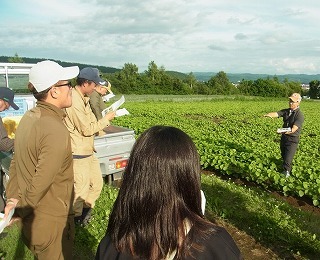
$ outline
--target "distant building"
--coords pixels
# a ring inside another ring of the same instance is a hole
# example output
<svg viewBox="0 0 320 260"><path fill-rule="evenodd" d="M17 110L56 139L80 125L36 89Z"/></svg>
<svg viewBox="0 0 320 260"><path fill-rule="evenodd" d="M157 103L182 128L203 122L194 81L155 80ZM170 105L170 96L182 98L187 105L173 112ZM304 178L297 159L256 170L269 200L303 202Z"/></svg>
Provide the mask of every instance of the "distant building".
<svg viewBox="0 0 320 260"><path fill-rule="evenodd" d="M305 83L301 84L301 87L303 91L309 91L310 87L309 84L303 84Z"/></svg>

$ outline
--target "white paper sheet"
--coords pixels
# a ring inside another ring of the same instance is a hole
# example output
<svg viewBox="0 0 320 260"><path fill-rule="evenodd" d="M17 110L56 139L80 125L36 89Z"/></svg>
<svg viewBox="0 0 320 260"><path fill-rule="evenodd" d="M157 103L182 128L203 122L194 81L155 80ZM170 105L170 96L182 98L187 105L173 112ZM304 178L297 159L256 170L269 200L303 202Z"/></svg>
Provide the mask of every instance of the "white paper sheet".
<svg viewBox="0 0 320 260"><path fill-rule="evenodd" d="M113 93L109 93L109 94L102 96L103 101L107 102L112 98L116 96L113 94Z"/></svg>
<svg viewBox="0 0 320 260"><path fill-rule="evenodd" d="M9 223L14 213L14 207L9 213L7 218L4 218L4 214L2 213L0 213L0 219L1 217L0 224L0 233L2 233L4 229Z"/></svg>
<svg viewBox="0 0 320 260"><path fill-rule="evenodd" d="M125 99L123 95L120 99L113 103L113 104L102 111L102 116L106 116L104 115L108 113L108 112L115 111L125 102Z"/></svg>
<svg viewBox="0 0 320 260"><path fill-rule="evenodd" d="M291 132L291 128L289 127L287 128L279 128L277 129L277 133L280 133Z"/></svg>
<svg viewBox="0 0 320 260"><path fill-rule="evenodd" d="M129 112L125 109L127 108L124 108L116 110L116 114L115 117L121 117L119 116L129 115Z"/></svg>

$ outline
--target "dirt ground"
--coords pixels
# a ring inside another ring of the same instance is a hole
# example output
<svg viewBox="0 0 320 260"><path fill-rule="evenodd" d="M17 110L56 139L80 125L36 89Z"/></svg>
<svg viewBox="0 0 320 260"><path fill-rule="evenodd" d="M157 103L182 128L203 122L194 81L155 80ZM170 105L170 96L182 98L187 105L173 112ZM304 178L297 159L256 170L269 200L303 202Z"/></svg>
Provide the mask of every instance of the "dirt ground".
<svg viewBox="0 0 320 260"><path fill-rule="evenodd" d="M226 229L231 235L238 246L244 259L251 260L251 259L260 260L264 260L279 259L279 256L272 251L272 250L261 245L260 243L256 242L254 238L244 232L239 230L235 227L225 222L219 221L217 221L218 224L226 228Z"/></svg>
<svg viewBox="0 0 320 260"><path fill-rule="evenodd" d="M281 259L290 259L299 260L303 259L302 257L289 255L285 253L285 249L277 248L278 249L273 251L271 248L267 248L263 246L258 242L254 238L243 231L240 230L230 224L223 221L217 221L217 223L226 228L231 235L234 239L240 249L241 252L244 259L264 260ZM285 201L291 205L305 211L320 215L320 208L313 206L311 199L300 198L296 198L291 196L284 196L280 193L274 191L270 192L272 196ZM254 184L245 182L239 179L233 179L233 181L238 184L243 184L255 186ZM283 254L275 253L274 251L280 252L283 251ZM214 173L218 175L220 174Z"/></svg>

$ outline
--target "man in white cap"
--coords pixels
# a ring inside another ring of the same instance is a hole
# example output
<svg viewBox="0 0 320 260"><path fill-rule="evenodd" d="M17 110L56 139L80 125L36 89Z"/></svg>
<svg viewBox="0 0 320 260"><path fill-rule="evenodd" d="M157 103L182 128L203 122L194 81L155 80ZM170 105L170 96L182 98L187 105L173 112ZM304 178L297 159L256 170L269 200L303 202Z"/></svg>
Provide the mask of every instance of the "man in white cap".
<svg viewBox="0 0 320 260"><path fill-rule="evenodd" d="M98 159L95 157L94 138L97 133L110 125L110 121L114 118L115 112L107 113L102 119L97 120L91 109L89 102L89 95L93 92L97 85L104 85L105 81L100 78L98 69L90 67L86 67L81 70L77 78L77 84L73 90L72 97L73 102L71 107L66 108L66 114L65 123L70 133L73 156L74 180L74 184L75 198L74 202L75 224L86 225L89 221L91 216L91 212L94 207L96 201L99 197L103 186L103 180Z"/></svg>
<svg viewBox="0 0 320 260"><path fill-rule="evenodd" d="M18 215L22 220L22 237L24 242L32 252L37 259L72 259L72 253L74 237L74 225L72 204L74 195L73 190L74 177L73 172L71 142L69 132L63 123L65 115L63 109L72 106L72 96L70 79L75 78L79 72L78 66L64 68L55 62L46 60L38 63L31 68L29 76L29 89L37 100L36 107L26 112L19 123L15 137L15 151L10 168L10 178L6 191L8 199L5 210L6 216L14 206Z"/></svg>
<svg viewBox="0 0 320 260"><path fill-rule="evenodd" d="M281 110L277 112L271 112L263 116L273 118L283 117L283 128L290 128L291 130L285 132L281 132L282 136L281 137L280 146L281 154L283 161L283 173L286 177L290 177L292 166L292 162L297 149L304 120L304 116L299 107L301 100L301 95L298 93L293 93L289 98L289 108Z"/></svg>

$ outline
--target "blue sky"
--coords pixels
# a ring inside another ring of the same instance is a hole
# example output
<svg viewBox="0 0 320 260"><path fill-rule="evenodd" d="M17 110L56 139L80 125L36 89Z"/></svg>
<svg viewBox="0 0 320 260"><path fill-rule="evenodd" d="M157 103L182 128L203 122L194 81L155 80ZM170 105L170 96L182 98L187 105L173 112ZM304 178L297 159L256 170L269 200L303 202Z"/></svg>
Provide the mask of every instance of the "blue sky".
<svg viewBox="0 0 320 260"><path fill-rule="evenodd" d="M163 66L167 70L174 70L182 72L214 72L223 71L227 73L264 73L275 75L294 73L320 74L320 1L314 0L270 0L266 1L258 0L128 0L57 0L53 1L33 0L0 0L0 20L1 24L0 37L0 55L12 56L16 53L21 57L44 58L121 68L127 63L133 63L142 71L146 70L150 61L154 61L159 66Z"/></svg>

